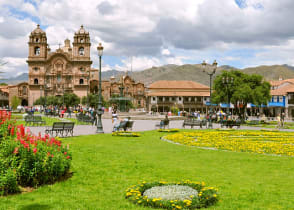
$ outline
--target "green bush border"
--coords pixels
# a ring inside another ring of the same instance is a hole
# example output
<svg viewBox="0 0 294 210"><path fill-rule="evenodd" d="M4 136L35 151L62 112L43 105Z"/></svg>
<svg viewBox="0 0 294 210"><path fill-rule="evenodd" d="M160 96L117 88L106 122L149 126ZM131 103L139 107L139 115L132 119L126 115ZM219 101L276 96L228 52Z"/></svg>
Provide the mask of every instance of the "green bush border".
<svg viewBox="0 0 294 210"><path fill-rule="evenodd" d="M125 198L138 205L142 205L151 207L155 208L176 209L191 209L207 207L215 204L219 199L218 193L216 188L210 187L205 187L205 182L195 182L187 180L185 181L171 183L163 181L148 183L144 181L141 183L132 186L127 189L125 193ZM198 191L198 196L191 195L189 200L163 200L160 198L148 198L147 196L143 196L143 194L146 190L156 186L163 186L165 185L181 185L188 186Z"/></svg>

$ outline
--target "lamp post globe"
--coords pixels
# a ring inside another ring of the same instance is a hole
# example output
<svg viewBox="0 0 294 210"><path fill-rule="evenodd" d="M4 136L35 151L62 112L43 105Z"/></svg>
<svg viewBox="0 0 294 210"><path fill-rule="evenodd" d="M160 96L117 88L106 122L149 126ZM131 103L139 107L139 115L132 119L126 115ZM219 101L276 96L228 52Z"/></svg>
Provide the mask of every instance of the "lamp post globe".
<svg viewBox="0 0 294 210"><path fill-rule="evenodd" d="M99 59L99 78L98 99L98 103L97 110L98 118L96 134L97 133L101 134L104 133L102 123L102 100L101 83L101 79L102 81L101 74L101 58L103 54L103 49L104 49L101 43L99 43L98 47L97 47Z"/></svg>

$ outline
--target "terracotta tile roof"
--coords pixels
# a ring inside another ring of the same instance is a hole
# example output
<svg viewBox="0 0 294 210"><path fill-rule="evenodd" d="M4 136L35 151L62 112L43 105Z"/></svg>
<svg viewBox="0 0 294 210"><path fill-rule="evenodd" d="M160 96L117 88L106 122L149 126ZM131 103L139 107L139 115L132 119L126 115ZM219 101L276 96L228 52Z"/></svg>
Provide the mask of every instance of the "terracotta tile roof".
<svg viewBox="0 0 294 210"><path fill-rule="evenodd" d="M276 81L269 81L272 87L273 86L278 86L286 82L284 81L286 80L280 80Z"/></svg>
<svg viewBox="0 0 294 210"><path fill-rule="evenodd" d="M283 95L287 95L287 93L292 92L294 92L294 84L290 84L286 85L280 88L273 90L271 90L271 95L281 95L279 96Z"/></svg>
<svg viewBox="0 0 294 210"><path fill-rule="evenodd" d="M209 87L192 81L173 81L161 80L153 83L149 86L149 89L209 89Z"/></svg>
<svg viewBox="0 0 294 210"><path fill-rule="evenodd" d="M0 86L0 91L4 92L9 93L8 86Z"/></svg>
<svg viewBox="0 0 294 210"><path fill-rule="evenodd" d="M290 83L294 84L294 78L290 79L282 80L270 81L269 81L272 86L280 86L282 84L286 83Z"/></svg>
<svg viewBox="0 0 294 210"><path fill-rule="evenodd" d="M209 91L202 91L204 92L198 91L200 92L194 91L193 92L187 91L158 91L154 92L150 92L146 95L151 96L208 96L210 95Z"/></svg>

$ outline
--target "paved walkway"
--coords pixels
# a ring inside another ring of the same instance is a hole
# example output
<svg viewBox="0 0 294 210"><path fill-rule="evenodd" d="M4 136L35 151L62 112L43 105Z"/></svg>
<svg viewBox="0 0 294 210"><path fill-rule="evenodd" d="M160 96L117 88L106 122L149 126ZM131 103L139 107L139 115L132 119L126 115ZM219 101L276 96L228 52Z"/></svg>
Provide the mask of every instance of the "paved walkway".
<svg viewBox="0 0 294 210"><path fill-rule="evenodd" d="M133 131L143 131L154 130L155 128L155 124L159 123L159 120L134 120ZM96 132L96 127L91 125L75 125L74 130L74 136L87 135L95 134ZM102 119L103 129L105 133L111 133L112 131L112 124L111 119ZM183 120L173 120L175 121L170 121L169 129L170 128L182 128ZM41 134L45 134L45 131L46 127L40 127L29 127L32 133L37 134L41 131ZM267 129L265 128L257 127L245 126L241 126L240 130L241 129L256 130ZM220 128L220 124L213 124L213 128ZM282 131L289 131L294 132L294 130L288 129L279 129ZM196 129L201 129L197 126L193 128ZM186 128L188 129L191 127L187 126Z"/></svg>

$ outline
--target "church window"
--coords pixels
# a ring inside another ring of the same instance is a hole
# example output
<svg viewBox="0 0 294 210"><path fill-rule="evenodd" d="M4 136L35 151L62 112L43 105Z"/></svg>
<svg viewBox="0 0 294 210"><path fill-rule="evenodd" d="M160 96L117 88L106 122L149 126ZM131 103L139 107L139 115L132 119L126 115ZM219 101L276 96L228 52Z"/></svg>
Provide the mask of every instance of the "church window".
<svg viewBox="0 0 294 210"><path fill-rule="evenodd" d="M84 49L85 48L81 47L79 49L79 55L83 56L84 54Z"/></svg>
<svg viewBox="0 0 294 210"><path fill-rule="evenodd" d="M32 68L35 70L33 71L38 71L40 69L37 67Z"/></svg>
<svg viewBox="0 0 294 210"><path fill-rule="evenodd" d="M40 55L40 47L35 47L34 54L36 55Z"/></svg>
<svg viewBox="0 0 294 210"><path fill-rule="evenodd" d="M82 84L80 85L84 84L84 80L82 79L80 79L79 84Z"/></svg>
<svg viewBox="0 0 294 210"><path fill-rule="evenodd" d="M26 86L23 86L23 95L27 95L27 90Z"/></svg>
<svg viewBox="0 0 294 210"><path fill-rule="evenodd" d="M37 85L38 83L38 79L36 77L34 80L34 84Z"/></svg>
<svg viewBox="0 0 294 210"><path fill-rule="evenodd" d="M82 37L80 40L81 43L84 43L84 39Z"/></svg>
<svg viewBox="0 0 294 210"><path fill-rule="evenodd" d="M61 75L59 73L57 76L57 82L60 83L61 81Z"/></svg>
<svg viewBox="0 0 294 210"><path fill-rule="evenodd" d="M36 38L35 41L37 43L39 43L39 38Z"/></svg>
<svg viewBox="0 0 294 210"><path fill-rule="evenodd" d="M82 67L80 67L80 71L83 72L84 70L84 68Z"/></svg>

